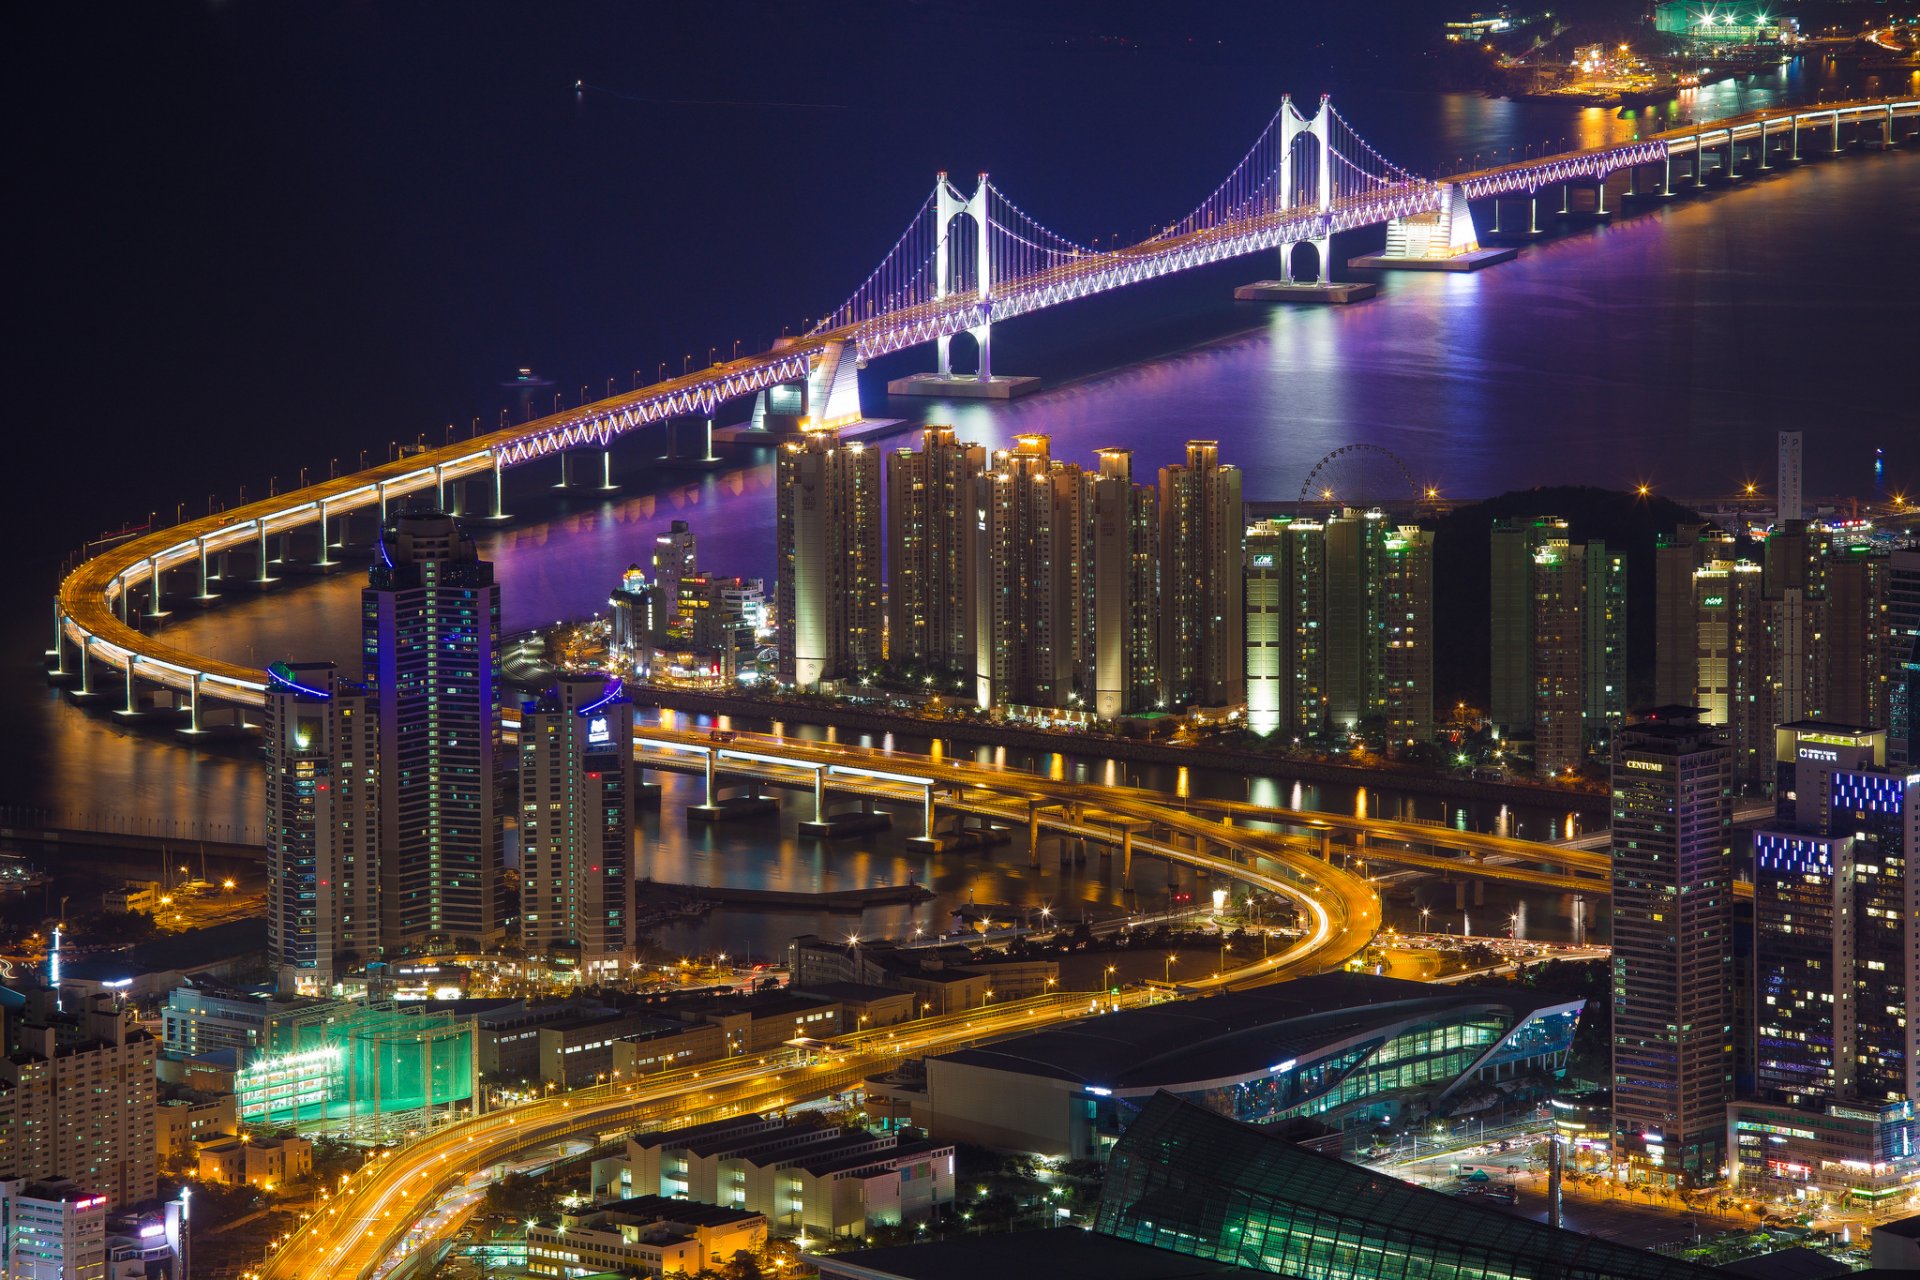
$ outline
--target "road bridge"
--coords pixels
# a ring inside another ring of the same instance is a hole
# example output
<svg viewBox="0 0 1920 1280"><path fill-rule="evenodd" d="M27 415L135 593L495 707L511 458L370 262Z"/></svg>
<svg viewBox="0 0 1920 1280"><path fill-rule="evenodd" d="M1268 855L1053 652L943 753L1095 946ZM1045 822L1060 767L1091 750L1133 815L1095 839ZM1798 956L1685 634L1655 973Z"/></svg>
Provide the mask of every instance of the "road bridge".
<svg viewBox="0 0 1920 1280"><path fill-rule="evenodd" d="M827 427L858 418L857 369L871 358L925 343L944 353L954 335L971 333L982 348L981 377L988 377L991 323L1238 256L1278 250L1289 282L1298 245L1313 245L1323 283L1332 235L1367 226L1407 227L1414 218L1438 224L1422 241L1435 254L1456 255L1478 244L1469 202L1525 193L1536 208L1541 190L1594 183L1603 213L1609 177L1661 166L1663 191L1673 192L1673 162L1690 165L1696 185L1708 172L1703 157L1723 156L1722 171L1733 176L1743 155L1761 170L1797 159L1813 142L1838 151L1845 134L1889 147L1920 118L1920 97L1845 102L1703 122L1618 145L1516 159L1438 180L1421 177L1381 156L1324 98L1309 118L1288 99L1222 183L1194 209L1134 244L1100 247L1061 235L1028 215L983 174L968 193L942 173L899 239L865 281L812 331L758 354L733 359L619 395L128 538L83 561L63 579L53 609L52 665L94 697L96 667L124 683L125 711L136 712L154 695L178 704L197 730L204 700L241 709L262 705L266 682L259 671L171 646L155 633L172 574L200 599L212 597L214 560L243 553L256 565L255 583L270 585L274 545L296 531L317 533L318 566L328 565L334 523L357 511L386 516L395 502L424 495L445 508L453 487L478 478L491 480L493 518L505 518L504 470L578 449L610 449L616 439L645 427L713 414L720 405L783 387L795 389L812 426Z"/></svg>

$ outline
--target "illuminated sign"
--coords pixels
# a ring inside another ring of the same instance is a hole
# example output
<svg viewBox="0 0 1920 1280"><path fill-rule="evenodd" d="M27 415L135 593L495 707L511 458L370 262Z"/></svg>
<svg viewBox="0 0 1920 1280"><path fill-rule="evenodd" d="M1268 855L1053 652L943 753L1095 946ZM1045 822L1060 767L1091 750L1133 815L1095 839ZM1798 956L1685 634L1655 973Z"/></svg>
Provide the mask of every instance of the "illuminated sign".
<svg viewBox="0 0 1920 1280"><path fill-rule="evenodd" d="M1274 567L1275 557L1272 553L1257 553L1252 556L1252 566L1257 569Z"/></svg>
<svg viewBox="0 0 1920 1280"><path fill-rule="evenodd" d="M1719 607L1725 604L1725 596L1708 596L1703 598L1702 602L1705 606L1712 607Z"/></svg>
<svg viewBox="0 0 1920 1280"><path fill-rule="evenodd" d="M1628 759L1624 762L1629 769L1656 772L1664 772L1664 765L1656 761Z"/></svg>
<svg viewBox="0 0 1920 1280"><path fill-rule="evenodd" d="M1801 747L1798 752L1798 759L1817 762L1838 762L1839 754L1836 750Z"/></svg>
<svg viewBox="0 0 1920 1280"><path fill-rule="evenodd" d="M608 717L599 716L591 719L588 726L587 741L592 744L600 745L610 742L611 736Z"/></svg>

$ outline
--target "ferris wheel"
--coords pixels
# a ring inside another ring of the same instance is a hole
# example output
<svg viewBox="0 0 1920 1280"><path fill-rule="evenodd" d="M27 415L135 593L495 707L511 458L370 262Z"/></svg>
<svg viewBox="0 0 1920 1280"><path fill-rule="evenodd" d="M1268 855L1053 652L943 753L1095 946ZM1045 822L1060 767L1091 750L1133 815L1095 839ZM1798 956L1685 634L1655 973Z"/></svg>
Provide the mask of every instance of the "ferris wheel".
<svg viewBox="0 0 1920 1280"><path fill-rule="evenodd" d="M1398 505L1420 502L1424 492L1403 460L1390 450L1378 445L1359 443L1339 447L1321 458L1310 471L1302 487L1299 500L1302 505L1333 503L1345 506ZM1425 490L1425 497L1435 496L1433 490Z"/></svg>

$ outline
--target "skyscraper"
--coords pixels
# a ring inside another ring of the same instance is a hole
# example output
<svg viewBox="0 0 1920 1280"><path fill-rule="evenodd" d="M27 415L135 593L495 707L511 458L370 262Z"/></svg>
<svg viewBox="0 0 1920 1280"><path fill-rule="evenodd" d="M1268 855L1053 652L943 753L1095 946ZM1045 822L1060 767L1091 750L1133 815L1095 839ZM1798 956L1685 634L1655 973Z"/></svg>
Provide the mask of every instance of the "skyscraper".
<svg viewBox="0 0 1920 1280"><path fill-rule="evenodd" d="M382 941L389 950L444 940L482 946L502 937L502 816L497 809L501 770L498 680L500 605L491 563L479 559L472 541L448 515L435 511L402 512L384 534L362 598L366 685L378 719Z"/></svg>
<svg viewBox="0 0 1920 1280"><path fill-rule="evenodd" d="M1080 467L1052 459L1047 435L1024 435L1015 438L1014 449L995 453L988 513L988 596L991 703L1067 708L1075 698L1074 680L1083 627L1082 560L1082 484Z"/></svg>
<svg viewBox="0 0 1920 1280"><path fill-rule="evenodd" d="M1693 702L1708 723L1724 726L1737 785L1764 785L1771 780L1773 724L1771 684L1767 677L1761 566L1741 559L1712 559L1694 572L1692 615L1696 681Z"/></svg>
<svg viewBox="0 0 1920 1280"><path fill-rule="evenodd" d="M1613 730L1624 720L1626 667L1626 560L1597 538L1581 544L1571 539L1567 522L1556 517L1496 522L1491 535L1494 581L1491 624L1494 723L1511 735L1533 736L1535 767L1544 774L1558 773L1580 764L1589 752L1604 750Z"/></svg>
<svg viewBox="0 0 1920 1280"><path fill-rule="evenodd" d="M1716 1177L1723 1160L1726 1118L1733 1082L1733 1012L1730 995L1733 959L1732 777L1728 752L1717 730L1698 721L1696 708L1659 708L1615 734L1612 759L1613 1043L1613 1156L1637 1178L1698 1184Z"/></svg>
<svg viewBox="0 0 1920 1280"><path fill-rule="evenodd" d="M987 457L983 446L957 440L951 426L930 426L923 432L920 451L902 448L886 456L887 623L889 664L897 670L915 669L963 678L969 695L978 694L976 677L986 663L983 645L987 624L984 606Z"/></svg>
<svg viewBox="0 0 1920 1280"><path fill-rule="evenodd" d="M1091 569L1085 576L1090 604L1086 606L1096 714L1106 719L1149 710L1160 702L1159 625L1159 535L1155 490L1133 484L1130 450L1108 448L1099 451L1099 472L1087 476Z"/></svg>
<svg viewBox="0 0 1920 1280"><path fill-rule="evenodd" d="M1718 538L1713 526L1705 524L1680 524L1672 536L1658 540L1655 550L1655 702L1660 705L1683 704L1694 700L1697 683L1697 630L1694 601L1694 573L1705 564L1709 538Z"/></svg>
<svg viewBox="0 0 1920 1280"><path fill-rule="evenodd" d="M530 954L551 955L565 948L577 949L581 973L591 981L617 977L632 945L636 787L632 750L632 706L619 693L619 683L597 678L564 678L538 700L525 704L520 720L521 941Z"/></svg>
<svg viewBox="0 0 1920 1280"><path fill-rule="evenodd" d="M1819 721L1780 725L1776 732L1776 822L1754 836L1754 895L1755 1091L1766 1100L1813 1108L1836 1102L1880 1103L1905 1098L1908 1051L1905 1023L1906 958L1902 922L1908 915L1900 780L1884 772L1885 734L1881 731Z"/></svg>
<svg viewBox="0 0 1920 1280"><path fill-rule="evenodd" d="M816 689L824 682L855 678L879 668L882 657L881 483L878 453L857 442L841 443L831 430L807 430L799 440L786 442L777 454L777 575L776 594L780 679L803 689Z"/></svg>
<svg viewBox="0 0 1920 1280"><path fill-rule="evenodd" d="M1245 701L1242 561L1244 520L1239 469L1219 462L1217 441L1189 441L1185 463L1162 468L1159 477L1162 684L1172 704L1212 707L1235 705Z"/></svg>
<svg viewBox="0 0 1920 1280"><path fill-rule="evenodd" d="M1380 702L1388 743L1395 746L1427 741L1434 733L1433 702L1434 633L1433 628L1433 532L1405 524L1387 531L1382 540L1380 619L1382 653Z"/></svg>
<svg viewBox="0 0 1920 1280"><path fill-rule="evenodd" d="M1324 525L1316 521L1281 518L1257 521L1246 528L1245 599L1249 728L1262 737L1278 732L1296 736L1320 731L1326 720L1324 641L1326 560Z"/></svg>
<svg viewBox="0 0 1920 1280"><path fill-rule="evenodd" d="M1804 520L1802 448L1803 433L1798 431L1780 431L1778 435L1778 450L1777 467L1779 492L1777 517L1780 522Z"/></svg>
<svg viewBox="0 0 1920 1280"><path fill-rule="evenodd" d="M269 953L282 991L316 994L327 992L343 970L381 954L377 721L363 686L340 679L332 663L273 664L268 670L265 709Z"/></svg>
<svg viewBox="0 0 1920 1280"><path fill-rule="evenodd" d="M1896 767L1920 766L1920 550L1896 550L1890 557L1887 593L1887 622L1889 647L1889 762Z"/></svg>

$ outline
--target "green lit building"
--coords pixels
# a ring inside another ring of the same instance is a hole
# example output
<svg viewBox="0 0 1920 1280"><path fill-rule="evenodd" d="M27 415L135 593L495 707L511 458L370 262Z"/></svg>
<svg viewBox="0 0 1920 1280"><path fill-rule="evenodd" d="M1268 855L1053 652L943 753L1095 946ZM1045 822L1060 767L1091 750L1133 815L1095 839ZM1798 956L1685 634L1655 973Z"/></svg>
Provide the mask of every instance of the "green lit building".
<svg viewBox="0 0 1920 1280"><path fill-rule="evenodd" d="M1112 1153L1096 1222L1096 1233L1216 1263L1304 1280L1662 1280L1693 1280L1716 1274L1704 1267L1465 1203L1462 1199L1310 1151L1164 1093L1150 1101Z"/></svg>
<svg viewBox="0 0 1920 1280"><path fill-rule="evenodd" d="M1698 41L1726 44L1752 44L1776 42L1791 31L1792 20L1779 15L1780 5L1750 0L1735 0L1719 3L1705 3L1700 0L1663 0L1655 5L1655 25L1658 32Z"/></svg>
<svg viewBox="0 0 1920 1280"><path fill-rule="evenodd" d="M301 1126L452 1106L473 1100L479 1092L473 1018L385 1002L362 1004L335 1002L316 1008L310 1016L281 1018L270 1028L271 1037L235 1076L235 1094L243 1123Z"/></svg>

